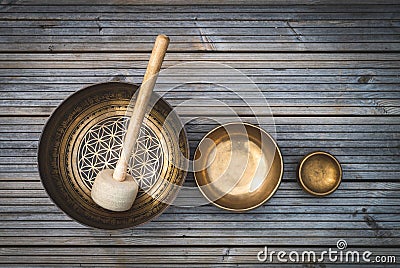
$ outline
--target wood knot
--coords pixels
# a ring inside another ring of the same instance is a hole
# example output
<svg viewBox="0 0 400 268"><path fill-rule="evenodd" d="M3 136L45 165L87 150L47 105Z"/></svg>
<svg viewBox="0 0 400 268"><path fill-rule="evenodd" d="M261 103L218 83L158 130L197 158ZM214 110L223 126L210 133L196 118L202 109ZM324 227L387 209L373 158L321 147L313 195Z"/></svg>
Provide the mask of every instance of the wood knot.
<svg viewBox="0 0 400 268"><path fill-rule="evenodd" d="M111 80L111 81L116 82L121 82L126 81L127 77L125 75L121 74L116 74L118 75L113 76Z"/></svg>
<svg viewBox="0 0 400 268"><path fill-rule="evenodd" d="M372 75L363 75L359 77L357 81L359 82L357 83L361 83L364 84L368 83L372 81L373 77Z"/></svg>

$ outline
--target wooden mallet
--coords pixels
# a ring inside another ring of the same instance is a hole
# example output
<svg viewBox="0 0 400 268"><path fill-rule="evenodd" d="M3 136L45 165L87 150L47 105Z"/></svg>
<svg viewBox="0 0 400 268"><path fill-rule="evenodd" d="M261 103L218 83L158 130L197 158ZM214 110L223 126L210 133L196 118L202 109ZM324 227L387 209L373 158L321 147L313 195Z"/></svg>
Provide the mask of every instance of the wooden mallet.
<svg viewBox="0 0 400 268"><path fill-rule="evenodd" d="M135 179L127 173L128 163L134 146L135 146L145 114L146 109L156 82L157 76L162 64L169 42L169 38L165 35L159 35L156 39L140 89L137 98L125 137L121 154L116 166L115 170L109 169L102 170L96 177L92 187L91 196L95 203L104 208L113 211L124 211L128 210L132 207L138 191L138 185Z"/></svg>

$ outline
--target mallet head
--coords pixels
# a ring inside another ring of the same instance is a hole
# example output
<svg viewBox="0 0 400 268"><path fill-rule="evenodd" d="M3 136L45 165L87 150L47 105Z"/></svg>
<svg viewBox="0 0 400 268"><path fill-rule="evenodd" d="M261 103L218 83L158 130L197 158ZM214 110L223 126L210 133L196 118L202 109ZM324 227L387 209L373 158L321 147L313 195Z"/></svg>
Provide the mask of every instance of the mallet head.
<svg viewBox="0 0 400 268"><path fill-rule="evenodd" d="M113 211L124 211L129 210L132 206L136 197L138 190L138 185L134 178L127 174L124 181L118 181L113 178L113 174L114 170L110 169L106 169L99 172L97 176L92 187L91 196L94 201L100 206L106 209Z"/></svg>

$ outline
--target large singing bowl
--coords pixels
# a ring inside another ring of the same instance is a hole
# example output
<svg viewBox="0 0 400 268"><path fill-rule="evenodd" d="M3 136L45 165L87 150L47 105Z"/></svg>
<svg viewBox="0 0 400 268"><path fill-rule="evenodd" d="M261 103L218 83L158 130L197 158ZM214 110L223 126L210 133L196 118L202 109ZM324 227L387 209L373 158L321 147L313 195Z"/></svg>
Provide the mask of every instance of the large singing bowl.
<svg viewBox="0 0 400 268"><path fill-rule="evenodd" d="M93 181L98 172L106 168L114 168L119 157L129 117L126 110L134 104L132 97L139 87L133 84L114 82L110 82L90 86L75 93L65 100L53 113L47 122L41 136L38 153L38 160L40 176L45 189L50 197L58 207L75 220L87 226L104 229L116 229L132 227L147 222L163 212L174 199L185 178L189 150L186 134L177 115L169 105L155 93L152 97L153 106L145 119L136 146L135 154L131 156L128 171L137 180L140 187L137 197L131 209L123 212L115 212L104 209L97 205L91 198L90 193Z"/></svg>

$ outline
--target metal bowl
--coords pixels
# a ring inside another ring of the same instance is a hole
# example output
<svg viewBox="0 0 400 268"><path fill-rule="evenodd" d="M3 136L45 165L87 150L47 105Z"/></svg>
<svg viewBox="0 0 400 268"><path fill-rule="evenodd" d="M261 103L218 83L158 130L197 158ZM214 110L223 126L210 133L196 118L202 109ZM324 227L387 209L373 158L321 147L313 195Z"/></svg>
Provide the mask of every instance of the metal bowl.
<svg viewBox="0 0 400 268"><path fill-rule="evenodd" d="M194 160L195 179L198 186L203 195L212 203L217 206L224 209L237 212L249 210L258 207L271 198L279 186L283 173L283 163L282 156L277 144L269 134L257 126L245 123L230 123L218 127L208 133L200 142L196 150Z"/></svg>
<svg viewBox="0 0 400 268"><path fill-rule="evenodd" d="M122 146L123 137L126 130L126 125L129 118L126 113L128 106L135 104L131 99L138 86L126 83L111 82L94 85L83 89L75 93L65 100L53 113L46 124L40 140L38 155L39 169L42 182L48 194L57 206L71 217L85 225L103 229L116 229L132 227L149 221L164 211L176 195L186 176L186 167L189 149L186 135L178 116L168 104L157 95L153 94L151 103L155 103L151 111L147 114L137 141L136 154L131 157L129 164L128 172L137 179L140 189L131 210L121 212L114 212L102 208L95 203L90 196L91 187L98 172L105 168L115 168Z"/></svg>
<svg viewBox="0 0 400 268"><path fill-rule="evenodd" d="M336 158L332 155L328 153L317 151L309 154L305 156L299 165L298 172L298 180L303 189L307 192L313 195L318 196L323 196L328 195L335 191L340 184L342 177L342 169L340 164Z"/></svg>

